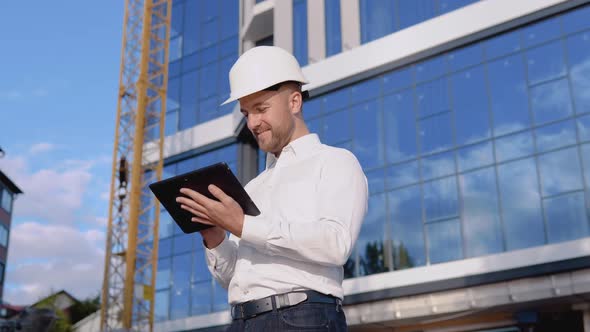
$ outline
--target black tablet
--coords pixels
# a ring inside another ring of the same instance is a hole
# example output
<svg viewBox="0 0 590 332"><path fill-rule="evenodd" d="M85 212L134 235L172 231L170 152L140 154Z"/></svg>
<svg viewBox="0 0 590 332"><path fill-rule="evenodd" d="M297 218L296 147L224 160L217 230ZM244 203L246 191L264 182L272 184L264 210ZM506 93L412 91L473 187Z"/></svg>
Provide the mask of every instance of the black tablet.
<svg viewBox="0 0 590 332"><path fill-rule="evenodd" d="M260 214L260 212L227 164L222 162L199 169L150 184L149 187L156 197L165 208L184 233L193 233L211 227L211 226L191 221L193 215L189 212L181 208L179 203L176 202L176 198L181 195L180 188L190 188L212 199L218 200L208 191L209 184L214 184L231 197L241 206L245 214L255 216Z"/></svg>

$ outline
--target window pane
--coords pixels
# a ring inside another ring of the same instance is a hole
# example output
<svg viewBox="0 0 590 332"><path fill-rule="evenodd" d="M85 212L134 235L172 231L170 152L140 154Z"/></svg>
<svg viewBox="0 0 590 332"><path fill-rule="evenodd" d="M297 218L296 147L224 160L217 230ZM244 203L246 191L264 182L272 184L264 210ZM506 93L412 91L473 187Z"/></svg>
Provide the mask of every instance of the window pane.
<svg viewBox="0 0 590 332"><path fill-rule="evenodd" d="M211 312L212 290L212 282L210 281L203 282L192 284L191 289L192 305L191 314L196 315L205 314Z"/></svg>
<svg viewBox="0 0 590 332"><path fill-rule="evenodd" d="M449 12L468 5L477 1L478 0L440 0L439 3L440 9L439 9L441 14L447 13Z"/></svg>
<svg viewBox="0 0 590 332"><path fill-rule="evenodd" d="M397 6L399 14L399 29L403 29L416 24L427 20L435 16L434 2L430 0L413 0L411 1L398 1Z"/></svg>
<svg viewBox="0 0 590 332"><path fill-rule="evenodd" d="M185 4L185 12L184 43L183 48L184 54L189 54L194 52L198 50L200 46L200 30L201 26L199 17L201 13L198 1L187 1Z"/></svg>
<svg viewBox="0 0 590 332"><path fill-rule="evenodd" d="M451 148L453 145L451 127L450 112L430 117L419 121L419 135L421 142L421 149L422 153L426 153Z"/></svg>
<svg viewBox="0 0 590 332"><path fill-rule="evenodd" d="M428 242L428 248L430 263L433 264L461 259L463 257L460 224L458 219L447 220L449 221L436 222L431 224L427 224Z"/></svg>
<svg viewBox="0 0 590 332"><path fill-rule="evenodd" d="M588 195L590 195L590 144L586 144L582 145L581 150L584 166L584 176L586 183L587 196Z"/></svg>
<svg viewBox="0 0 590 332"><path fill-rule="evenodd" d="M590 17L590 6L585 6L585 7L578 9L562 15L562 25L565 33L571 33L590 28L590 20L587 18Z"/></svg>
<svg viewBox="0 0 590 332"><path fill-rule="evenodd" d="M491 97L491 104L494 121L494 129L495 135L499 135L530 127L528 95L526 86L525 73L521 55L516 55L488 63L488 71L489 85Z"/></svg>
<svg viewBox="0 0 590 332"><path fill-rule="evenodd" d="M366 43L396 31L395 13L394 11L395 5L393 0L359 0L361 32L361 43Z"/></svg>
<svg viewBox="0 0 590 332"><path fill-rule="evenodd" d="M340 53L342 49L341 44L341 23L340 4L340 0L325 0L326 40L326 56L328 57L335 54Z"/></svg>
<svg viewBox="0 0 590 332"><path fill-rule="evenodd" d="M171 320L183 318L189 316L189 292L190 290L188 284L187 285L177 286L173 286L171 290L170 311L170 318Z"/></svg>
<svg viewBox="0 0 590 332"><path fill-rule="evenodd" d="M367 178L369 190L369 194L379 193L385 191L385 169L378 169L370 171L364 171Z"/></svg>
<svg viewBox="0 0 590 332"><path fill-rule="evenodd" d="M166 239L161 239L159 240L158 253L158 257L162 258L165 257L170 256L172 251L172 238L164 238Z"/></svg>
<svg viewBox="0 0 590 332"><path fill-rule="evenodd" d="M182 28L183 26L183 19L184 3L175 3L173 7L172 8L171 18L170 31L170 37L173 38L180 34L182 34L183 30Z"/></svg>
<svg viewBox="0 0 590 332"><path fill-rule="evenodd" d="M161 291L157 292L155 296L154 319L156 321L164 321L169 319L169 314L170 294L169 290L164 290L166 291Z"/></svg>
<svg viewBox="0 0 590 332"><path fill-rule="evenodd" d="M386 170L386 188L390 189L410 184L415 183L419 181L419 174L418 161L412 161L402 164L400 164L389 167Z"/></svg>
<svg viewBox="0 0 590 332"><path fill-rule="evenodd" d="M460 145L484 139L491 136L488 110L489 106L486 88L485 76L482 65L469 70L458 73L452 77L453 91L453 106L455 113L456 144Z"/></svg>
<svg viewBox="0 0 590 332"><path fill-rule="evenodd" d="M430 82L421 84L416 87L417 109L419 118L449 110L450 108L448 97L449 92L448 87L448 82L447 78L443 78Z"/></svg>
<svg viewBox="0 0 590 332"><path fill-rule="evenodd" d="M589 235L589 228L588 226L590 222L589 217L585 210L584 197L584 192L577 192L546 199L545 198L544 204L547 221L548 233L548 238L550 243L554 243L582 238Z"/></svg>
<svg viewBox="0 0 590 332"><path fill-rule="evenodd" d="M214 294L213 299L213 311L220 311L227 310L229 306L228 301L228 294L227 290L223 288L216 282L215 281L213 290Z"/></svg>
<svg viewBox="0 0 590 332"><path fill-rule="evenodd" d="M180 78L176 78L172 79L169 79L168 82L167 89L166 108L168 111L173 110L179 107L180 107Z"/></svg>
<svg viewBox="0 0 590 332"><path fill-rule="evenodd" d="M197 124L197 117L198 113L197 104L197 96L199 73L197 70L183 75L182 78L181 98L180 100L181 108L179 116L179 130L183 130L192 127Z"/></svg>
<svg viewBox="0 0 590 332"><path fill-rule="evenodd" d="M380 124L382 123L381 114L377 101L374 101L356 106L353 111L353 120L355 137L353 147L354 153L363 167L366 168L378 167L384 164L384 153L382 133Z"/></svg>
<svg viewBox="0 0 590 332"><path fill-rule="evenodd" d="M459 149L458 152L458 167L460 172L483 166L490 165L493 163L493 156L492 145L490 141L482 143Z"/></svg>
<svg viewBox="0 0 590 332"><path fill-rule="evenodd" d="M447 56L448 63L451 70L455 71L471 66L479 64L483 62L483 49L482 45L478 43L470 46L464 47L460 49L449 52Z"/></svg>
<svg viewBox="0 0 590 332"><path fill-rule="evenodd" d="M325 143L332 145L344 141L351 139L351 132L352 126L351 121L350 114L349 110L344 110L338 112L332 113L324 117L323 136Z"/></svg>
<svg viewBox="0 0 590 332"><path fill-rule="evenodd" d="M305 101L303 108L303 114L305 119L311 119L316 117L320 115L322 112L321 113L322 99L320 98L316 98Z"/></svg>
<svg viewBox="0 0 590 332"><path fill-rule="evenodd" d="M584 33L569 37L567 40L569 69L573 95L575 103L576 111L578 113L590 112L590 89L590 32L586 32ZM590 9L589 5L586 9Z"/></svg>
<svg viewBox="0 0 590 332"><path fill-rule="evenodd" d="M568 120L566 121L560 122L538 128L535 131L537 147L537 152L543 152L549 150L576 143L576 130L574 120Z"/></svg>
<svg viewBox="0 0 590 332"><path fill-rule="evenodd" d="M425 265L426 263L423 227L421 212L422 211L420 199L420 188L418 185L388 193L389 207L391 213L394 267L396 270Z"/></svg>
<svg viewBox="0 0 590 332"><path fill-rule="evenodd" d="M345 89L336 90L323 96L322 99L323 109L325 113L329 113L329 112L344 108L348 106L350 101L350 89L345 88Z"/></svg>
<svg viewBox="0 0 590 332"><path fill-rule="evenodd" d="M530 84L534 84L561 77L566 74L566 69L563 57L563 53L564 53L561 41L558 41L527 51L526 55L527 59L529 82Z"/></svg>
<svg viewBox="0 0 590 332"><path fill-rule="evenodd" d="M156 278L156 289L170 288L171 282L171 258L166 258L164 259L160 259L158 262Z"/></svg>
<svg viewBox="0 0 590 332"><path fill-rule="evenodd" d="M360 262L359 260L360 275L368 275L387 271L386 260L386 252L384 246L386 238L386 211L385 194L372 195L369 199L369 209L362 225L358 240L356 245L359 250Z"/></svg>
<svg viewBox="0 0 590 332"><path fill-rule="evenodd" d="M446 176L455 173L455 151L449 151L425 157L422 160L422 174L423 180Z"/></svg>
<svg viewBox="0 0 590 332"><path fill-rule="evenodd" d="M351 103L356 103L376 98L380 95L380 86L381 80L377 78L378 79L372 79L360 82L354 85L350 88L351 92Z"/></svg>
<svg viewBox="0 0 590 332"><path fill-rule="evenodd" d="M296 58L301 66L305 66L308 62L307 29L307 0L293 0L293 53Z"/></svg>
<svg viewBox="0 0 590 332"><path fill-rule="evenodd" d="M590 139L590 115L586 115L588 116L584 116L577 119L577 125L580 141L589 141Z"/></svg>
<svg viewBox="0 0 590 332"><path fill-rule="evenodd" d="M201 48L209 47L218 42L219 38L219 33L218 24L219 20L216 18L211 18L206 21L201 23L201 30L200 28L201 33L200 38L201 43ZM215 2L206 1L202 3L214 5L217 3Z"/></svg>
<svg viewBox="0 0 590 332"><path fill-rule="evenodd" d="M422 62L415 65L415 69L416 81L419 82L430 80L434 78L439 77L446 74L446 57L439 56Z"/></svg>
<svg viewBox="0 0 590 332"><path fill-rule="evenodd" d="M515 32L505 33L498 36L485 41L485 46L487 58L490 59L516 52L521 49L520 42L520 31L513 31Z"/></svg>
<svg viewBox="0 0 590 332"><path fill-rule="evenodd" d="M542 192L544 196L549 196L573 190L583 189L583 184L581 176L580 164L576 147L541 155L539 158L539 169L541 176Z"/></svg>
<svg viewBox="0 0 590 332"><path fill-rule="evenodd" d="M424 206L426 221L430 221L440 219L453 217L458 215L457 185L455 176L429 182L423 184L424 192Z"/></svg>
<svg viewBox="0 0 590 332"><path fill-rule="evenodd" d="M383 92L386 93L404 88L410 87L413 82L413 73L411 68L402 69L398 70L388 73L383 76L383 82L382 84L383 88Z"/></svg>
<svg viewBox="0 0 590 332"><path fill-rule="evenodd" d="M173 238L173 254L177 254L192 251L193 247L193 236L189 234L183 234Z"/></svg>
<svg viewBox="0 0 590 332"><path fill-rule="evenodd" d="M545 240L543 221L540 208L540 196L538 192L538 184L535 164L533 158L517 161L498 166L498 179L500 190L502 206L502 215L504 223L504 234L506 241L507 250L514 250L544 244Z"/></svg>
<svg viewBox="0 0 590 332"><path fill-rule="evenodd" d="M225 39L232 36L236 35L238 33L239 15L239 2L236 0L222 0L219 5L223 12L220 16L221 22L221 39Z"/></svg>
<svg viewBox="0 0 590 332"><path fill-rule="evenodd" d="M165 136L167 136L172 135L176 133L178 128L178 111L171 111L166 113L165 120Z"/></svg>
<svg viewBox="0 0 590 332"><path fill-rule="evenodd" d="M571 99L567 79L563 79L561 80L555 81L539 85L531 89L531 105L534 115L535 123L539 124L555 120L566 117L572 114Z"/></svg>
<svg viewBox="0 0 590 332"><path fill-rule="evenodd" d="M414 102L413 95L411 90L406 90L399 93L387 96L383 98L386 153L387 162L391 163L415 157L417 152L416 141L416 124L413 106Z"/></svg>
<svg viewBox="0 0 590 332"><path fill-rule="evenodd" d="M466 257L472 257L479 256L503 251L503 241L498 206L498 197L496 189L496 177L493 167L465 174L459 178L463 200L462 207L464 230L466 245Z"/></svg>
<svg viewBox="0 0 590 332"><path fill-rule="evenodd" d="M559 17L555 17L550 19L546 19L541 22L528 26L522 29L523 40L525 47L533 46L552 39L559 38L561 30Z"/></svg>
<svg viewBox="0 0 590 332"><path fill-rule="evenodd" d="M184 290L188 287L191 277L191 253L185 254L172 257L173 279L173 285L178 289Z"/></svg>
<svg viewBox="0 0 590 332"><path fill-rule="evenodd" d="M534 153L534 149L531 130L521 133L503 137L496 139L495 150L496 148L496 156L497 162L501 162L531 155Z"/></svg>
<svg viewBox="0 0 590 332"><path fill-rule="evenodd" d="M7 190L3 190L1 194L2 199L1 201L1 205L4 210L10 214L11 212L12 207L13 197L12 193ZM0 190L2 190L1 187Z"/></svg>

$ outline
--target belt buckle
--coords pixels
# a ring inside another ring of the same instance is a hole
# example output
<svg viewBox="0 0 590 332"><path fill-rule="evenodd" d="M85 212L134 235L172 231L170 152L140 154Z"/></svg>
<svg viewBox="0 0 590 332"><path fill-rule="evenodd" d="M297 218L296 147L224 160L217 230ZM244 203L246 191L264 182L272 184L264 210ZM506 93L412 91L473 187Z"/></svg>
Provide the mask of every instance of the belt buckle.
<svg viewBox="0 0 590 332"><path fill-rule="evenodd" d="M242 304L237 304L233 306L232 305L231 314L233 319L244 319L244 309Z"/></svg>

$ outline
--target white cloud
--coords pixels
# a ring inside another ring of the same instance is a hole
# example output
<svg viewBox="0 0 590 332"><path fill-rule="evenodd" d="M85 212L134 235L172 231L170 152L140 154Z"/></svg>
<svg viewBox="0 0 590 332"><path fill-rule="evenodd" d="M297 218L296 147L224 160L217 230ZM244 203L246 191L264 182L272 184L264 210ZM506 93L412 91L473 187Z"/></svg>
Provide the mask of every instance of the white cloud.
<svg viewBox="0 0 590 332"><path fill-rule="evenodd" d="M30 147L29 152L31 155L35 155L41 153L48 152L56 148L54 144L46 142L42 142L33 145Z"/></svg>
<svg viewBox="0 0 590 332"><path fill-rule="evenodd" d="M84 197L88 190L93 177L91 173L92 161L77 161L67 160L53 168L48 168L31 171L27 160L21 156L0 158L0 167L25 193L16 198L14 210L14 217L23 217L46 221L50 223L69 224L74 222L75 213L82 208Z"/></svg>
<svg viewBox="0 0 590 332"><path fill-rule="evenodd" d="M49 95L49 93L47 89L43 88L38 88L32 91L32 95L36 97L45 97Z"/></svg>
<svg viewBox="0 0 590 332"><path fill-rule="evenodd" d="M23 93L19 91L15 90L8 90L6 91L0 91L0 100L14 100L19 99L23 97Z"/></svg>
<svg viewBox="0 0 590 332"><path fill-rule="evenodd" d="M7 302L17 304L30 304L53 291L64 289L80 299L95 295L100 291L102 280L104 261L105 239L105 232L97 230L89 230L83 231L69 226L59 225L46 225L35 222L25 222L14 227L11 232L10 247L8 260L7 283L5 298Z"/></svg>

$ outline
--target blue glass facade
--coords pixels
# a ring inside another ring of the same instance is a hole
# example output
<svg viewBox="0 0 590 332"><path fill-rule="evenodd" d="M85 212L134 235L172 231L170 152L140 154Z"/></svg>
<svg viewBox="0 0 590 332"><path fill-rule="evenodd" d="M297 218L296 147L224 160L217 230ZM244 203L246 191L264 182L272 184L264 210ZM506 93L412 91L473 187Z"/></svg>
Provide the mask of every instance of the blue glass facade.
<svg viewBox="0 0 590 332"><path fill-rule="evenodd" d="M311 130L319 134L323 142L349 149L358 157L368 177L370 189L369 212L362 229L355 254L346 266L346 277L352 277L485 255L590 236L588 172L590 102L588 81L590 58L590 7L585 7L476 43L437 56L314 98L304 105L304 114Z"/></svg>
<svg viewBox="0 0 590 332"><path fill-rule="evenodd" d="M370 191L369 210L353 254L345 266L346 278L435 264L581 238L590 236L590 39L590 5L436 56L321 95L305 102L303 114L311 131L319 134L324 143L349 149L358 157L368 178ZM217 107L229 94L227 72L237 57L238 37L238 1L174 1L172 44L166 125L168 135L227 113L234 106ZM212 278L206 266L199 235L184 235L163 210L161 217L156 302L156 321L178 319L227 309L227 293ZM364 43L476 1L428 1L360 0L361 36ZM228 162L236 174L239 169L237 143L166 164L164 178L189 171L219 161ZM302 65L307 64L307 0L293 0L293 50ZM327 56L341 52L339 1L325 0ZM263 171L265 156L259 152L258 167Z"/></svg>
<svg viewBox="0 0 590 332"><path fill-rule="evenodd" d="M160 216L158 263L156 282L155 318L157 321L178 319L227 309L227 291L219 286L212 278L207 268L204 251L200 236L195 234L184 234L174 222L166 211L162 208ZM222 161L227 162L233 172L237 175L237 144L232 144L222 148L210 151L172 163L167 164L164 169L163 179Z"/></svg>
<svg viewBox="0 0 590 332"><path fill-rule="evenodd" d="M239 8L238 0L206 1L195 1L175 0L173 4L170 43L168 90L167 96L166 136L228 113L233 109L235 103L219 106L228 97L230 92L227 74L238 56Z"/></svg>
<svg viewBox="0 0 590 332"><path fill-rule="evenodd" d="M371 0L359 0L361 31L361 43L363 44L435 17L465 6L478 0Z"/></svg>

